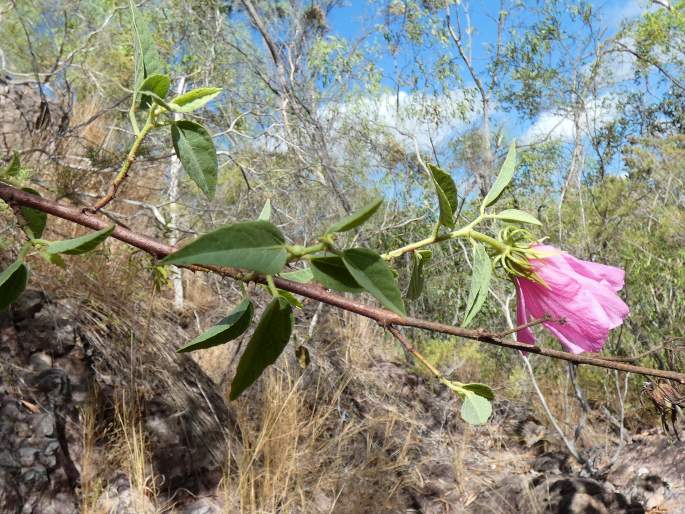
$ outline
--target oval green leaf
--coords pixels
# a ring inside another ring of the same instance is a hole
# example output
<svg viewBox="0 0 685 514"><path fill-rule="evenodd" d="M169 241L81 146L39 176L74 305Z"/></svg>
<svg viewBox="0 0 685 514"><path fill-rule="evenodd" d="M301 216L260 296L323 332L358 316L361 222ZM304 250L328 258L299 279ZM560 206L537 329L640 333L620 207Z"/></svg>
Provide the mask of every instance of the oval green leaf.
<svg viewBox="0 0 685 514"><path fill-rule="evenodd" d="M278 276L281 278L295 282L302 283L310 283L313 279L313 274L311 268L305 268L293 271L284 273L280 273Z"/></svg>
<svg viewBox="0 0 685 514"><path fill-rule="evenodd" d="M439 201L440 214L439 215L440 223L445 226L450 227L454 227L454 219L453 214L457 207L458 203L457 188L451 176L440 168L432 164L428 164Z"/></svg>
<svg viewBox="0 0 685 514"><path fill-rule="evenodd" d="M179 353L189 352L201 349L205 349L223 344L235 339L244 333L249 326L252 319L253 311L253 304L249 299L245 299L232 310L229 315L178 350Z"/></svg>
<svg viewBox="0 0 685 514"><path fill-rule="evenodd" d="M304 307L303 303L292 293L284 290L278 289L278 294L283 298L293 307L300 309Z"/></svg>
<svg viewBox="0 0 685 514"><path fill-rule="evenodd" d="M170 77L168 75L154 74L147 77L140 86L139 93L150 93L163 100L168 93L170 87L171 81Z"/></svg>
<svg viewBox="0 0 685 514"><path fill-rule="evenodd" d="M285 298L279 296L273 299L265 310L247 346L240 359L235 376L231 385L230 400L234 400L256 381L265 369L276 361L289 341L292 330L293 322L292 307Z"/></svg>
<svg viewBox="0 0 685 514"><path fill-rule="evenodd" d="M29 270L22 260L17 260L0 274L0 312L6 308L18 298L25 289L28 282Z"/></svg>
<svg viewBox="0 0 685 514"><path fill-rule="evenodd" d="M405 315L405 309L401 294L391 270L383 259L375 252L361 247L344 251L341 256L345 266L357 283L389 309L401 315Z"/></svg>
<svg viewBox="0 0 685 514"><path fill-rule="evenodd" d="M7 167L0 173L0 176L4 175L11 176L16 176L21 169L19 153L15 151L11 160Z"/></svg>
<svg viewBox="0 0 685 514"><path fill-rule="evenodd" d="M501 220L511 222L516 222L532 224L541 226L542 224L539 220L532 215L524 211L519 210L515 209L506 209L496 214L494 217Z"/></svg>
<svg viewBox="0 0 685 514"><path fill-rule="evenodd" d="M222 88L210 87L203 87L189 91L174 98L169 103L169 105L174 112L188 113L200 108L212 100L222 92Z"/></svg>
<svg viewBox="0 0 685 514"><path fill-rule="evenodd" d="M169 75L154 74L149 76L144 80L139 89L139 93L144 96L141 99L141 109L144 109L148 107L151 99L155 101L166 108L169 106L164 101L164 99L168 93L171 82Z"/></svg>
<svg viewBox="0 0 685 514"><path fill-rule="evenodd" d="M24 229L30 239L36 239L41 238L42 235L47 222L47 214L39 210L30 207L20 206L20 212L26 223ZM40 197L40 194L34 189L26 187L21 190Z"/></svg>
<svg viewBox="0 0 685 514"><path fill-rule="evenodd" d="M284 245L286 241L278 228L268 222L262 221L250 221L225 226L201 236L176 252L172 253L161 261L162 264L184 265L191 264L224 266L242 268L261 273L273 275L279 273L285 265L288 255Z"/></svg>
<svg viewBox="0 0 685 514"><path fill-rule="evenodd" d="M189 120L182 120L171 124L171 136L175 152L189 176L205 194L211 200L215 194L218 171L218 164L216 150L210 134L203 126Z"/></svg>
<svg viewBox="0 0 685 514"><path fill-rule="evenodd" d="M494 183L484 199L482 203L481 211L498 200L504 190L510 182L514 174L516 162L516 143L514 140L511 144L504 162Z"/></svg>
<svg viewBox="0 0 685 514"><path fill-rule="evenodd" d="M479 243L474 243L473 260L473 267L471 281L471 287L467 303L466 314L462 326L465 327L470 323L482 307L487 297L492 273L492 265L489 257L483 245Z"/></svg>
<svg viewBox="0 0 685 514"><path fill-rule="evenodd" d="M348 231L359 226L368 220L379 208L383 202L383 197L377 197L372 201L348 216L335 223L328 228L326 233L343 232Z"/></svg>
<svg viewBox="0 0 685 514"><path fill-rule="evenodd" d="M423 266L426 261L432 259L432 251L428 250L421 250L412 252L412 266L410 280L406 295L405 295L408 300L414 300L418 299L422 292L424 287Z"/></svg>
<svg viewBox="0 0 685 514"><path fill-rule="evenodd" d="M270 221L271 217L272 208L271 207L271 203L270 199L267 199L258 217L258 220L265 221Z"/></svg>
<svg viewBox="0 0 685 514"><path fill-rule="evenodd" d="M46 250L39 253L43 259L47 262L66 270L66 263L62 257L58 254L49 254Z"/></svg>
<svg viewBox="0 0 685 514"><path fill-rule="evenodd" d="M486 423L492 412L492 406L489 400L475 393L467 392L465 396L462 404L460 413L463 420L472 425L481 425Z"/></svg>
<svg viewBox="0 0 685 514"><path fill-rule="evenodd" d="M83 236L72 239L54 242L49 245L46 250L48 254L59 254L78 255L86 253L93 250L101 243L111 235L115 228L113 224L112 226Z"/></svg>
<svg viewBox="0 0 685 514"><path fill-rule="evenodd" d="M494 392L490 387L485 384L479 383L469 383L461 386L462 389L469 391L490 401L494 400Z"/></svg>
<svg viewBox="0 0 685 514"><path fill-rule="evenodd" d="M357 282L348 270L341 258L337 256L320 256L310 258L310 265L314 280L325 287L336 291L343 292L359 293L364 290Z"/></svg>

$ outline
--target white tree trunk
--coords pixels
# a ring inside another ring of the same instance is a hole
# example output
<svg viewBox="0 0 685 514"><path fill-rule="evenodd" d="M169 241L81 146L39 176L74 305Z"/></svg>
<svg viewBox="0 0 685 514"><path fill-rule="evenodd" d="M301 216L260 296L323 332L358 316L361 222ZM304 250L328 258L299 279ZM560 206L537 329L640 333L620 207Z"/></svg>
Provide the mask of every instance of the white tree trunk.
<svg viewBox="0 0 685 514"><path fill-rule="evenodd" d="M176 228L178 220L178 208L177 199L179 192L179 178L181 171L181 164L176 155L172 155L169 169L169 191L168 189L170 231L169 238L169 244L175 246L178 241L178 232ZM170 278L173 284L174 296L174 306L176 310L181 310L184 305L184 292L182 276L182 270L175 266L170 266ZM186 80L183 76L177 85L176 94L178 95L184 93ZM177 120L181 118L180 113L174 113L174 119Z"/></svg>

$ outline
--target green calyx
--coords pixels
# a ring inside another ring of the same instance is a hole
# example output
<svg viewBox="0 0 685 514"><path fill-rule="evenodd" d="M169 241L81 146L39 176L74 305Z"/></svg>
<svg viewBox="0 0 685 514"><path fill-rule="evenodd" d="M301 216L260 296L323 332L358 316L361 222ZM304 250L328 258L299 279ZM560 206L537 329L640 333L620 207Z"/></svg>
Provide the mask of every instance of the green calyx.
<svg viewBox="0 0 685 514"><path fill-rule="evenodd" d="M500 244L497 248L497 254L494 259L494 265L498 265L502 267L507 274L512 277L523 277L544 285L543 280L535 273L530 261L531 258L539 259L541 256L531 245L536 242L533 236L528 230L511 225L505 227L498 233L497 240Z"/></svg>

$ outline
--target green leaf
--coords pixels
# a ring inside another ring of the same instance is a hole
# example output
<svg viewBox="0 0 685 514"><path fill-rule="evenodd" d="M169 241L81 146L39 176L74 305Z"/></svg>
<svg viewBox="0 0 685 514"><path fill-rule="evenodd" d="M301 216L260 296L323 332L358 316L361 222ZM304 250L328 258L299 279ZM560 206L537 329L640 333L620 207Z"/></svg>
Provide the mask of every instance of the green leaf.
<svg viewBox="0 0 685 514"><path fill-rule="evenodd" d="M450 227L454 227L454 219L453 214L457 207L458 203L457 188L451 176L440 168L432 164L428 164L439 201L440 217L440 223L445 226Z"/></svg>
<svg viewBox="0 0 685 514"><path fill-rule="evenodd" d="M43 259L49 263L59 267L66 270L66 263L62 257L58 254L49 254L46 250L39 253Z"/></svg>
<svg viewBox="0 0 685 514"><path fill-rule="evenodd" d="M465 327L470 323L482 307L487 297L492 271L492 265L489 257L483 245L479 243L474 243L473 262L473 267L471 281L471 287L467 303L466 314L462 326Z"/></svg>
<svg viewBox="0 0 685 514"><path fill-rule="evenodd" d="M401 295L392 272L384 260L374 251L362 248L345 250L342 254L342 259L347 269L359 285L376 298L387 308L401 315L405 315L405 310Z"/></svg>
<svg viewBox="0 0 685 514"><path fill-rule="evenodd" d="M326 233L343 232L348 231L366 222L379 208L383 202L383 197L377 197L372 201L343 219L335 223L327 229Z"/></svg>
<svg viewBox="0 0 685 514"><path fill-rule="evenodd" d="M412 253L412 267L410 281L406 295L407 300L416 300L420 295L424 286L424 280L422 272L424 263L428 260L432 258L432 251L428 250L420 250Z"/></svg>
<svg viewBox="0 0 685 514"><path fill-rule="evenodd" d="M504 190L510 182L514 174L516 162L516 143L514 140L510 146L508 153L497 177L494 183L484 199L482 203L481 210L482 211L487 207L497 201Z"/></svg>
<svg viewBox="0 0 685 514"><path fill-rule="evenodd" d="M0 311L4 310L19 297L26 287L28 281L29 273L28 267L21 260L17 260L0 274Z"/></svg>
<svg viewBox="0 0 685 514"><path fill-rule="evenodd" d="M205 194L211 200L215 193L218 171L218 164L216 150L210 134L204 127L192 121L183 120L175 122L171 125L171 135L175 152L189 176Z"/></svg>
<svg viewBox="0 0 685 514"><path fill-rule="evenodd" d="M314 280L329 289L341 292L361 293L364 290L350 273L341 258L337 256L319 256L310 258L310 265Z"/></svg>
<svg viewBox="0 0 685 514"><path fill-rule="evenodd" d="M462 389L469 391L490 401L494 400L494 392L490 387L485 384L477 383L468 383L461 386Z"/></svg>
<svg viewBox="0 0 685 514"><path fill-rule="evenodd" d="M505 221L525 223L539 225L543 225L540 221L529 213L515 209L507 209L498 213L494 217Z"/></svg>
<svg viewBox="0 0 685 514"><path fill-rule="evenodd" d="M293 325L293 319L292 308L286 299L282 297L276 297L270 303L265 310L239 362L236 373L231 385L230 400L234 400L256 381L265 369L276 361L289 341Z"/></svg>
<svg viewBox="0 0 685 514"><path fill-rule="evenodd" d="M248 269L260 273L273 275L279 273L285 265L288 256L285 246L285 240L280 230L269 222L261 221L248 221L225 226L199 237L182 248L163 259L160 263L178 265L191 264L224 266Z"/></svg>
<svg viewBox="0 0 685 514"><path fill-rule="evenodd" d="M311 268L304 268L297 270L293 271L284 273L280 273L278 276L281 278L300 283L310 283L313 279L313 274Z"/></svg>
<svg viewBox="0 0 685 514"><path fill-rule="evenodd" d="M472 425L481 425L486 423L492 412L492 406L489 400L475 393L467 392L465 396L462 404L460 413L463 420Z"/></svg>
<svg viewBox="0 0 685 514"><path fill-rule="evenodd" d="M203 87L189 91L174 98L168 103L174 112L187 113L191 112L200 108L212 100L222 92L222 88L210 87Z"/></svg>
<svg viewBox="0 0 685 514"><path fill-rule="evenodd" d="M20 162L19 153L15 151L11 160L7 167L0 173L0 176L4 175L11 176L16 176L20 172L21 168Z"/></svg>
<svg viewBox="0 0 685 514"><path fill-rule="evenodd" d="M54 242L48 246L46 251L50 254L59 254L78 255L86 253L96 248L101 243L111 235L115 228L113 224L112 226L83 236L72 239Z"/></svg>
<svg viewBox="0 0 685 514"><path fill-rule="evenodd" d="M270 221L272 209L271 207L271 203L270 199L267 199L258 217L258 220L266 221Z"/></svg>
<svg viewBox="0 0 685 514"><path fill-rule="evenodd" d="M251 301L246 298L231 311L228 316L181 348L176 351L181 353L204 349L224 344L242 335L249 327L253 314L253 305Z"/></svg>
<svg viewBox="0 0 685 514"><path fill-rule="evenodd" d="M153 74L147 77L140 86L139 93L146 96L150 97L155 101L165 107L169 106L163 101L168 93L171 81L168 75ZM149 102L146 102L144 106L141 98L141 108L145 108L149 106Z"/></svg>
<svg viewBox="0 0 685 514"><path fill-rule="evenodd" d="M47 222L47 214L39 210L30 207L20 206L20 212L26 223L24 229L30 239L37 239L41 237ZM21 190L40 197L40 194L34 189L26 187Z"/></svg>
<svg viewBox="0 0 685 514"><path fill-rule="evenodd" d="M288 291L278 289L278 294L288 302L292 306L296 308L301 309L304 307L302 303L295 295Z"/></svg>
<svg viewBox="0 0 685 514"><path fill-rule="evenodd" d="M136 90L140 89L140 85L144 82L147 77L161 72L163 67L157 48L146 18L137 8L132 0L129 1L132 19L132 27L134 46L134 85ZM140 102L141 109L145 109L150 103L150 97L142 96Z"/></svg>

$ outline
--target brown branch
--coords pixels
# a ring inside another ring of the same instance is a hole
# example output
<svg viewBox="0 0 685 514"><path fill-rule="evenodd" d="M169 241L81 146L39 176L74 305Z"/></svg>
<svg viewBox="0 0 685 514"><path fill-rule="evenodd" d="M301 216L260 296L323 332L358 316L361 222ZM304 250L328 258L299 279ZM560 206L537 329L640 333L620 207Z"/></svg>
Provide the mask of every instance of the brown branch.
<svg viewBox="0 0 685 514"><path fill-rule="evenodd" d="M540 347L502 338L498 334L481 329L473 330L406 316L399 315L386 309L366 305L331 292L316 284L304 284L274 277L274 282L278 288L372 319L383 327L400 326L412 327L479 341L501 347L544 356L560 360L673 380L685 385L685 374L671 371L648 368L610 360L590 354L576 354ZM110 222L103 220L97 216L20 190L14 187L0 183L0 198L9 204L13 202L30 207L95 230L99 230L110 226ZM173 252L175 248L117 225L112 235L114 238L145 251L157 258L161 258ZM212 266L187 266L193 270L211 271L238 280L265 283L265 277L247 273L237 269Z"/></svg>

